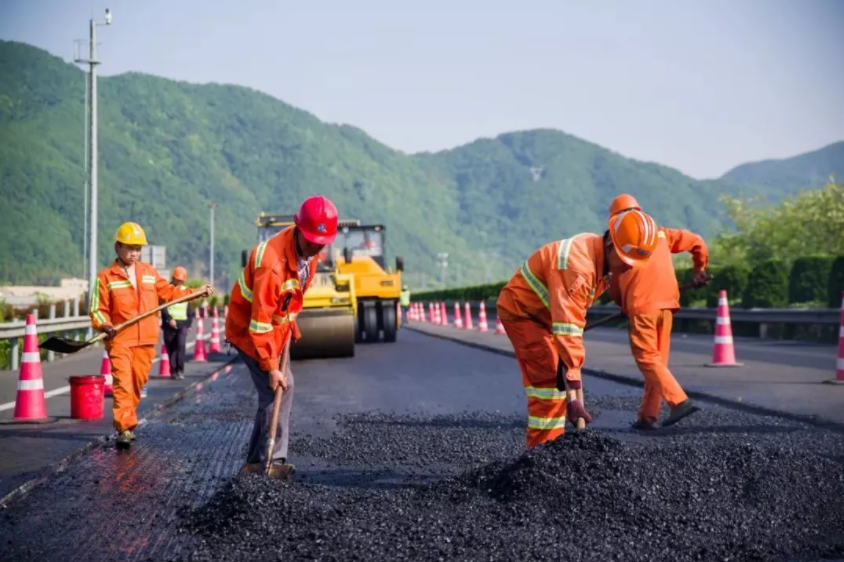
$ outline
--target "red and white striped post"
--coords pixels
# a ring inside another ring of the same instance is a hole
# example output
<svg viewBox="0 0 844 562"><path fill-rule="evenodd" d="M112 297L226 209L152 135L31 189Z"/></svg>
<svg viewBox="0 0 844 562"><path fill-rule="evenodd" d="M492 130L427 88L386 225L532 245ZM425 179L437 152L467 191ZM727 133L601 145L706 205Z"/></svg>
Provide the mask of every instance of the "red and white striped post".
<svg viewBox="0 0 844 562"><path fill-rule="evenodd" d="M825 381L825 382L835 384L844 384L844 291L842 291L842 302L839 329L839 338L836 369L836 378Z"/></svg>

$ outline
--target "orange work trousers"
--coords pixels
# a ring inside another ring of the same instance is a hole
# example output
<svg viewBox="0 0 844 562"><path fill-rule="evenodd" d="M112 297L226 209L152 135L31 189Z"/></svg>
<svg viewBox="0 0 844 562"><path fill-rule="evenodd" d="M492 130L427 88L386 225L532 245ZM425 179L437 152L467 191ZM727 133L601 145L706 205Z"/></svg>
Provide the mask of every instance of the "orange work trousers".
<svg viewBox="0 0 844 562"><path fill-rule="evenodd" d="M526 435L528 448L556 439L565 433L565 428L567 404L565 392L557 390L558 369L561 363L552 332L532 320L510 316L500 309L498 315L513 346L522 375L522 381L527 397L528 421Z"/></svg>
<svg viewBox="0 0 844 562"><path fill-rule="evenodd" d="M151 365L155 355L155 346L149 345L127 347L116 345L108 349L113 378L113 425L117 431L134 430L138 423L136 411L141 399L141 390L147 382Z"/></svg>
<svg viewBox="0 0 844 562"><path fill-rule="evenodd" d="M643 399L640 406L639 418L651 421L657 421L663 398L672 407L687 399L687 395L668 368L673 315L670 310L663 310L655 313L634 315L629 318L628 329L632 354L645 379Z"/></svg>

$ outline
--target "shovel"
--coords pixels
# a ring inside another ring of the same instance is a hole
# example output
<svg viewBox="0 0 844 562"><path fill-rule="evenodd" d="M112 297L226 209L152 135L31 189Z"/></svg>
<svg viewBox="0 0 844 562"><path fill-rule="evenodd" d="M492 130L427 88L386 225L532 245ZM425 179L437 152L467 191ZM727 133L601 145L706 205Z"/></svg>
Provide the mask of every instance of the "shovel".
<svg viewBox="0 0 844 562"><path fill-rule="evenodd" d="M106 338L107 334L104 332L86 341L73 340L54 336L48 339L38 346L39 348L63 354L73 354ZM152 309L122 323L114 328L115 332L119 332L128 327L172 305L192 300L199 297L207 295L206 291L200 291L183 296Z"/></svg>
<svg viewBox="0 0 844 562"><path fill-rule="evenodd" d="M280 385L275 390L272 415L269 430L269 434L266 446L266 459L264 464L260 463L247 463L241 470L241 474L252 474L263 472L271 478L277 476L273 474L272 455L276 439L276 433L282 397L284 391ZM292 336L292 331L287 337L282 356L282 366L281 371L285 374L289 360L289 351L290 339Z"/></svg>

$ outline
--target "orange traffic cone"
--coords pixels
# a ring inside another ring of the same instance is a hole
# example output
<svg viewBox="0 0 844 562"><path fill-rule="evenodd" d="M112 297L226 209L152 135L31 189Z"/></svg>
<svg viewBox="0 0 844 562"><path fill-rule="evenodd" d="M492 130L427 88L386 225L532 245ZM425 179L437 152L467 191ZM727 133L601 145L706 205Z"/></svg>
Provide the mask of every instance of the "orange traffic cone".
<svg viewBox="0 0 844 562"><path fill-rule="evenodd" d="M170 367L169 356L168 352L164 343L162 343L161 348L161 354L159 364L159 377L170 377L172 376Z"/></svg>
<svg viewBox="0 0 844 562"><path fill-rule="evenodd" d="M498 335L506 335L503 325L499 317L496 317L496 323L495 334Z"/></svg>
<svg viewBox="0 0 844 562"><path fill-rule="evenodd" d="M213 310L211 334L209 353L221 353L221 348L219 334L218 313L216 305Z"/></svg>
<svg viewBox="0 0 844 562"><path fill-rule="evenodd" d="M104 377L105 380L104 385L104 396L113 396L113 376L111 370L110 359L106 350L104 351L101 363L101 371L100 375Z"/></svg>
<svg viewBox="0 0 844 562"><path fill-rule="evenodd" d="M838 349L836 371L836 378L825 381L825 382L835 384L844 384L844 292L842 292L842 301L840 321Z"/></svg>
<svg viewBox="0 0 844 562"><path fill-rule="evenodd" d="M736 362L727 295L726 290L721 290L719 297L715 329L714 334L713 359L711 363L704 364L709 367L736 367L744 365Z"/></svg>
<svg viewBox="0 0 844 562"><path fill-rule="evenodd" d="M484 301L480 301L480 308L479 314L478 331L480 332L488 332L488 327Z"/></svg>
<svg viewBox="0 0 844 562"><path fill-rule="evenodd" d="M447 326L449 325L449 321L446 307L445 302L441 302L440 305L441 323L439 324L443 326Z"/></svg>
<svg viewBox="0 0 844 562"><path fill-rule="evenodd" d="M207 362L207 357L204 339L203 326L202 322L200 319L197 323L196 340L195 339L193 362Z"/></svg>
<svg viewBox="0 0 844 562"><path fill-rule="evenodd" d="M35 316L31 314L27 314L22 357L20 367L15 406L14 419L18 421L44 421L48 419L47 413L42 371L41 367Z"/></svg>
<svg viewBox="0 0 844 562"><path fill-rule="evenodd" d="M456 328L461 329L463 326L460 309L459 303L455 301L454 306L454 324Z"/></svg>
<svg viewBox="0 0 844 562"><path fill-rule="evenodd" d="M468 301L466 301L465 306L465 311L464 330L473 330L473 324L471 312L470 305Z"/></svg>

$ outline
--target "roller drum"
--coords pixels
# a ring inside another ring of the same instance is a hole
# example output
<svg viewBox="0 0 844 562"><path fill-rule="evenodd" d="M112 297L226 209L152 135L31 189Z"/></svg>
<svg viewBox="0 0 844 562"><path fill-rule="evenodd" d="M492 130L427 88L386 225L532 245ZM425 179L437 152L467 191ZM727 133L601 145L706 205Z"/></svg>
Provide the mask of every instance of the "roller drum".
<svg viewBox="0 0 844 562"><path fill-rule="evenodd" d="M339 310L325 309L319 310L305 309L299 315L297 322L302 335L301 339L291 345L290 352L291 360L318 358L345 357L353 357L355 342L355 316L348 310Z"/></svg>

